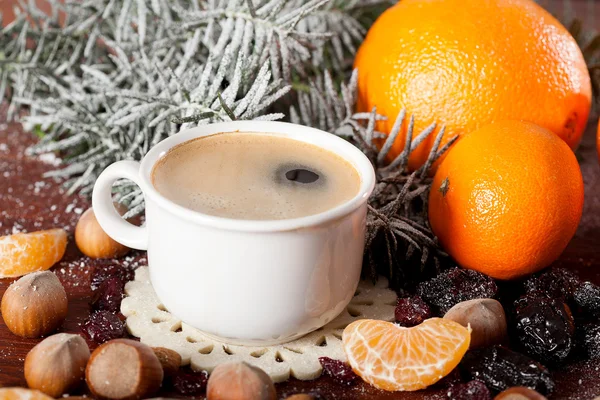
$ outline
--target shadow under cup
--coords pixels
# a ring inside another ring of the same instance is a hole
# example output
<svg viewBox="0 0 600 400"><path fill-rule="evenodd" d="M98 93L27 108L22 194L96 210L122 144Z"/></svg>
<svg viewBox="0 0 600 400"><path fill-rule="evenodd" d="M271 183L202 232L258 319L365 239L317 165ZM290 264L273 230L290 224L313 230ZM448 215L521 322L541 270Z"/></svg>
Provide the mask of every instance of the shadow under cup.
<svg viewBox="0 0 600 400"><path fill-rule="evenodd" d="M93 207L100 225L111 237L127 246L148 251L151 281L158 297L167 309L185 323L227 343L249 345L267 345L287 342L304 335L327 324L343 311L353 296L360 278L366 225L367 201L374 187L375 177L373 167L365 155L353 145L334 135L312 128L282 122L236 121L203 126L183 131L161 142L151 149L141 162L121 161L109 166L99 177L94 188ZM152 168L171 148L194 138L225 132L253 132L270 133L313 144L340 156L355 168L360 178L358 194L346 202L321 213L299 218L279 220L245 220L217 217L190 210L172 202L158 193L151 183ZM111 188L114 181L123 178L133 180L144 192L146 207L146 226L136 227L121 219L112 206Z"/></svg>

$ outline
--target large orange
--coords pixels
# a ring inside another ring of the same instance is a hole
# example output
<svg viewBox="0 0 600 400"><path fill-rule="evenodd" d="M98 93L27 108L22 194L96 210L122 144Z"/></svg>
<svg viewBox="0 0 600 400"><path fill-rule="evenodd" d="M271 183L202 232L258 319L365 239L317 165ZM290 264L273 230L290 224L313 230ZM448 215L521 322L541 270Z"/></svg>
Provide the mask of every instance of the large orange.
<svg viewBox="0 0 600 400"><path fill-rule="evenodd" d="M512 279L533 273L547 266L557 259L577 230L583 209L584 189L581 172L575 156L569 147L549 130L527 122L505 121L492 124L464 136L450 151L437 170L431 188L428 211L431 228L445 250L463 267L476 270L498 279Z"/></svg>
<svg viewBox="0 0 600 400"><path fill-rule="evenodd" d="M358 111L370 111L375 105L378 112L388 117L387 121L379 122L377 128L384 132L389 132L399 111L404 108L416 117L415 134L433 122L447 126L446 140L455 135L462 135L494 121L510 119L531 121L556 133L573 149L578 145L590 111L591 97L590 78L582 55L575 40L557 20L531 0L403 0L382 14L369 31L356 57L355 66L359 72ZM432 135L413 153L408 166L414 169L424 163L434 139ZM392 150L391 156L398 154L404 147L405 139L401 133Z"/></svg>

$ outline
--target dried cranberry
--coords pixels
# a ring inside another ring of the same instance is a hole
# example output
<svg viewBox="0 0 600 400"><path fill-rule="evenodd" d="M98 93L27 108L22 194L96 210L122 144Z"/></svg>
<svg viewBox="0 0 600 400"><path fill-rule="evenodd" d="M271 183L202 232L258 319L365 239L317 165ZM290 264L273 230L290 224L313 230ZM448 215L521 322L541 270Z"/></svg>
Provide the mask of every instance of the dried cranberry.
<svg viewBox="0 0 600 400"><path fill-rule="evenodd" d="M553 299L529 295L525 295L515 302L516 337L519 344L526 354L542 362L552 364L559 364L565 361L573 347L575 328L574 322L569 308L564 302L562 298Z"/></svg>
<svg viewBox="0 0 600 400"><path fill-rule="evenodd" d="M323 373L331 377L338 383L342 385L351 385L356 382L358 376L354 372L349 365L341 361L332 359L327 357L320 357L319 360L323 368Z"/></svg>
<svg viewBox="0 0 600 400"><path fill-rule="evenodd" d="M114 264L101 265L97 265L94 269L91 276L91 290L97 290L104 281L110 277L116 277L120 278L122 282L126 283L134 279L135 275L135 271L133 269L121 266L113 263Z"/></svg>
<svg viewBox="0 0 600 400"><path fill-rule="evenodd" d="M118 276L113 276L105 279L92 297L91 306L93 310L116 312L119 312L121 303L124 296L124 283Z"/></svg>
<svg viewBox="0 0 600 400"><path fill-rule="evenodd" d="M590 282L584 282L574 291L574 300L577 305L584 311L589 314L596 316L600 316L600 287Z"/></svg>
<svg viewBox="0 0 600 400"><path fill-rule="evenodd" d="M588 324L584 324L578 327L579 347L587 358L594 359L600 359L600 324L596 323L590 323Z"/></svg>
<svg viewBox="0 0 600 400"><path fill-rule="evenodd" d="M571 271L564 268L552 267L530 277L524 283L525 289L527 293L542 293L550 298L562 298L566 301L571 301L573 294L580 282L580 281L576 274Z"/></svg>
<svg viewBox="0 0 600 400"><path fill-rule="evenodd" d="M510 350L499 345L478 350L470 350L464 357L460 364L460 368L464 377L473 380L482 380L490 390L499 392L514 386L523 386L531 388L543 394L549 394L554 389L554 383L546 367L525 355Z"/></svg>
<svg viewBox="0 0 600 400"><path fill-rule="evenodd" d="M106 311L98 311L91 314L84 322L81 326L81 330L88 339L99 344L115 339L123 337L125 333L125 324L116 314Z"/></svg>
<svg viewBox="0 0 600 400"><path fill-rule="evenodd" d="M484 382L478 380L474 380L467 383L457 385L453 386L448 389L447 394L448 398L455 400L491 400L492 396L489 390Z"/></svg>
<svg viewBox="0 0 600 400"><path fill-rule="evenodd" d="M182 395L189 396L201 395L206 389L208 378L207 371L195 372L189 370L181 369L176 376L172 378L172 385L176 392Z"/></svg>
<svg viewBox="0 0 600 400"><path fill-rule="evenodd" d="M444 272L432 279L428 281L420 283L417 289L417 293L430 305L434 307L441 315L445 314L448 310L456 304L463 301L480 298L495 298L497 294L497 286L493 279L476 271L458 268L454 268Z"/></svg>
<svg viewBox="0 0 600 400"><path fill-rule="evenodd" d="M403 298L399 299L395 310L395 319L398 324L405 327L412 327L421 324L426 319L431 318L431 312L429 307L420 296L414 296L409 298Z"/></svg>

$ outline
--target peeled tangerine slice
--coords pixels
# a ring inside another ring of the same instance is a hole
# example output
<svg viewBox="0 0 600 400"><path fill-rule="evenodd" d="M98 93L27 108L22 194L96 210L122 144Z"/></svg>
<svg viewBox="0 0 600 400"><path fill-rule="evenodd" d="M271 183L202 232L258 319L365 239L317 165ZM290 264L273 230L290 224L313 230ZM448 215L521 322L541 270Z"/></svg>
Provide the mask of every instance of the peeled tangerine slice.
<svg viewBox="0 0 600 400"><path fill-rule="evenodd" d="M0 237L0 278L15 277L38 271L47 270L62 258L65 252L67 243L67 233L62 229L47 230L29 233L22 233L5 236Z"/></svg>
<svg viewBox="0 0 600 400"><path fill-rule="evenodd" d="M390 322L371 320L361 320L353 322L343 332L343 347L353 370L365 381L381 389L391 391L413 391L425 388L435 383L448 374L457 366L468 349L470 342L470 328L466 328L456 322L439 318L431 318L412 328L401 327Z"/></svg>
<svg viewBox="0 0 600 400"><path fill-rule="evenodd" d="M15 388L4 388L0 389L0 399L5 400L52 400L52 398L38 391L21 388L13 387Z"/></svg>

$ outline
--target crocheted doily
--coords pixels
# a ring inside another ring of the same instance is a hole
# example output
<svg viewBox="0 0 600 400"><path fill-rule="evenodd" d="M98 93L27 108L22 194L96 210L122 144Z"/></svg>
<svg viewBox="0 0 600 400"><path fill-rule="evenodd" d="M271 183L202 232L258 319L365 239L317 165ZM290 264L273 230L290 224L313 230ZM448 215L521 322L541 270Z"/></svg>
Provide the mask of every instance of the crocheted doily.
<svg viewBox="0 0 600 400"><path fill-rule="evenodd" d="M125 286L126 297L122 302L121 311L126 317L127 328L131 334L152 347L165 347L178 352L182 357L183 365L191 364L192 369L210 371L223 362L244 361L263 369L276 382L286 381L291 375L300 380L310 380L318 378L322 370L318 357L326 357L346 361L341 340L343 329L353 321L366 318L390 321L394 320L394 310L397 298L396 293L387 288L388 284L386 278L380 278L375 285L362 280L353 299L345 311L324 327L301 338L281 345L254 347L230 345L218 341L187 325L169 313L157 298L149 279L148 267L141 267L136 270L135 279Z"/></svg>

